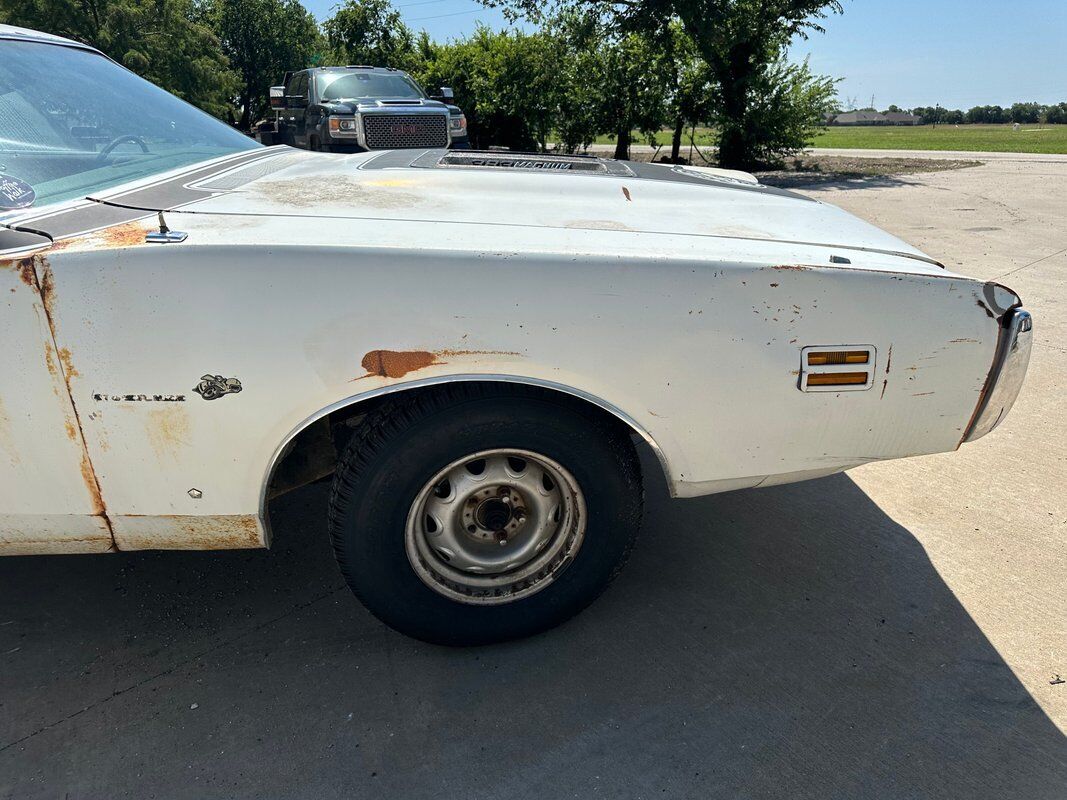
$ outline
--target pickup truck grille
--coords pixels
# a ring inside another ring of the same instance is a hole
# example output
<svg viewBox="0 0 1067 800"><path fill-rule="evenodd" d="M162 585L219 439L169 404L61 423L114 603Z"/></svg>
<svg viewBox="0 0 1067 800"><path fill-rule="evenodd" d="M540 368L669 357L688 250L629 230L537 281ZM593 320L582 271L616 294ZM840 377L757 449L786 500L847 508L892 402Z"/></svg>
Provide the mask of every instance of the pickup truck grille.
<svg viewBox="0 0 1067 800"><path fill-rule="evenodd" d="M427 148L435 147L446 147L448 143L448 116L443 114L364 114L363 119L365 141L369 149Z"/></svg>

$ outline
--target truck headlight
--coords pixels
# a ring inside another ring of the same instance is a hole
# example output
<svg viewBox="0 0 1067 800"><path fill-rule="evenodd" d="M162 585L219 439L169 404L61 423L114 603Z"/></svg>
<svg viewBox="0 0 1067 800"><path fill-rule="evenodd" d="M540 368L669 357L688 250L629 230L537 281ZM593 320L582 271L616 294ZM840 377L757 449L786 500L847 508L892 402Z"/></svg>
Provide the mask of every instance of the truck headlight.
<svg viewBox="0 0 1067 800"><path fill-rule="evenodd" d="M450 116L450 130L452 134L460 134L465 133L467 126L467 121L464 114Z"/></svg>
<svg viewBox="0 0 1067 800"><path fill-rule="evenodd" d="M330 116L328 120L328 126L331 134L348 135L356 135L358 130L356 117Z"/></svg>

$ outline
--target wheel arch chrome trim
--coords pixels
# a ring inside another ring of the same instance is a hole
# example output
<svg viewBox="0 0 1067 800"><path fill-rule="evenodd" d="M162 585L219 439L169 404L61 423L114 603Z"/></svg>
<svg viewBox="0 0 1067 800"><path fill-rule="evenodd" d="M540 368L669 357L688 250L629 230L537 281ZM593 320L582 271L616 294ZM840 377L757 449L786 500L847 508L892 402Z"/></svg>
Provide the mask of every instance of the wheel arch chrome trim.
<svg viewBox="0 0 1067 800"><path fill-rule="evenodd" d="M629 414L615 405L593 394L569 385L525 376L501 374L464 373L402 382L382 387L346 397L336 401L305 418L293 428L275 449L264 473L260 488L259 515L265 531L268 547L271 539L268 511L268 492L274 473L298 435L311 425L335 412L381 397L402 392L455 383L490 382L532 386L564 394L591 404L610 414L625 425L652 449L663 471L671 496L676 496L669 462L664 452L649 432Z"/></svg>

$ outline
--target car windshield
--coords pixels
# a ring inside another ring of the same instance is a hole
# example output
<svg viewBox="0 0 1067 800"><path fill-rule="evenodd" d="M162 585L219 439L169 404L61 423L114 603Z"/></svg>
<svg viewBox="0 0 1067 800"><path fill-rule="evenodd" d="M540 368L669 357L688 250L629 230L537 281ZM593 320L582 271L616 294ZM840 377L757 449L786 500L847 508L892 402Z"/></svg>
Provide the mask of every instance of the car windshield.
<svg viewBox="0 0 1067 800"><path fill-rule="evenodd" d="M30 186L35 194L32 205L42 205L88 195L120 184L262 145L94 52L62 45L0 39L0 181L12 186ZM0 196L0 214L6 209Z"/></svg>
<svg viewBox="0 0 1067 800"><path fill-rule="evenodd" d="M319 84L320 95L323 100L332 100L370 98L420 99L424 97L423 92L406 76L399 74L385 74L366 72L354 73L321 73L315 76Z"/></svg>

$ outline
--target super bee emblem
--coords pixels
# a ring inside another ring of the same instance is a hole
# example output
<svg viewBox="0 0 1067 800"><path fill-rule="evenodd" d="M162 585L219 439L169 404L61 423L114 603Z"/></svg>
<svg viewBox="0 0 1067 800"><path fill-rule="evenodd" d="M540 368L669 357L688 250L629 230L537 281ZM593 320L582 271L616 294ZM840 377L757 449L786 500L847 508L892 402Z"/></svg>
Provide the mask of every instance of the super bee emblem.
<svg viewBox="0 0 1067 800"><path fill-rule="evenodd" d="M226 378L220 375L205 374L193 391L199 394L206 400L214 400L228 394L233 394L241 392L243 388L239 378Z"/></svg>

